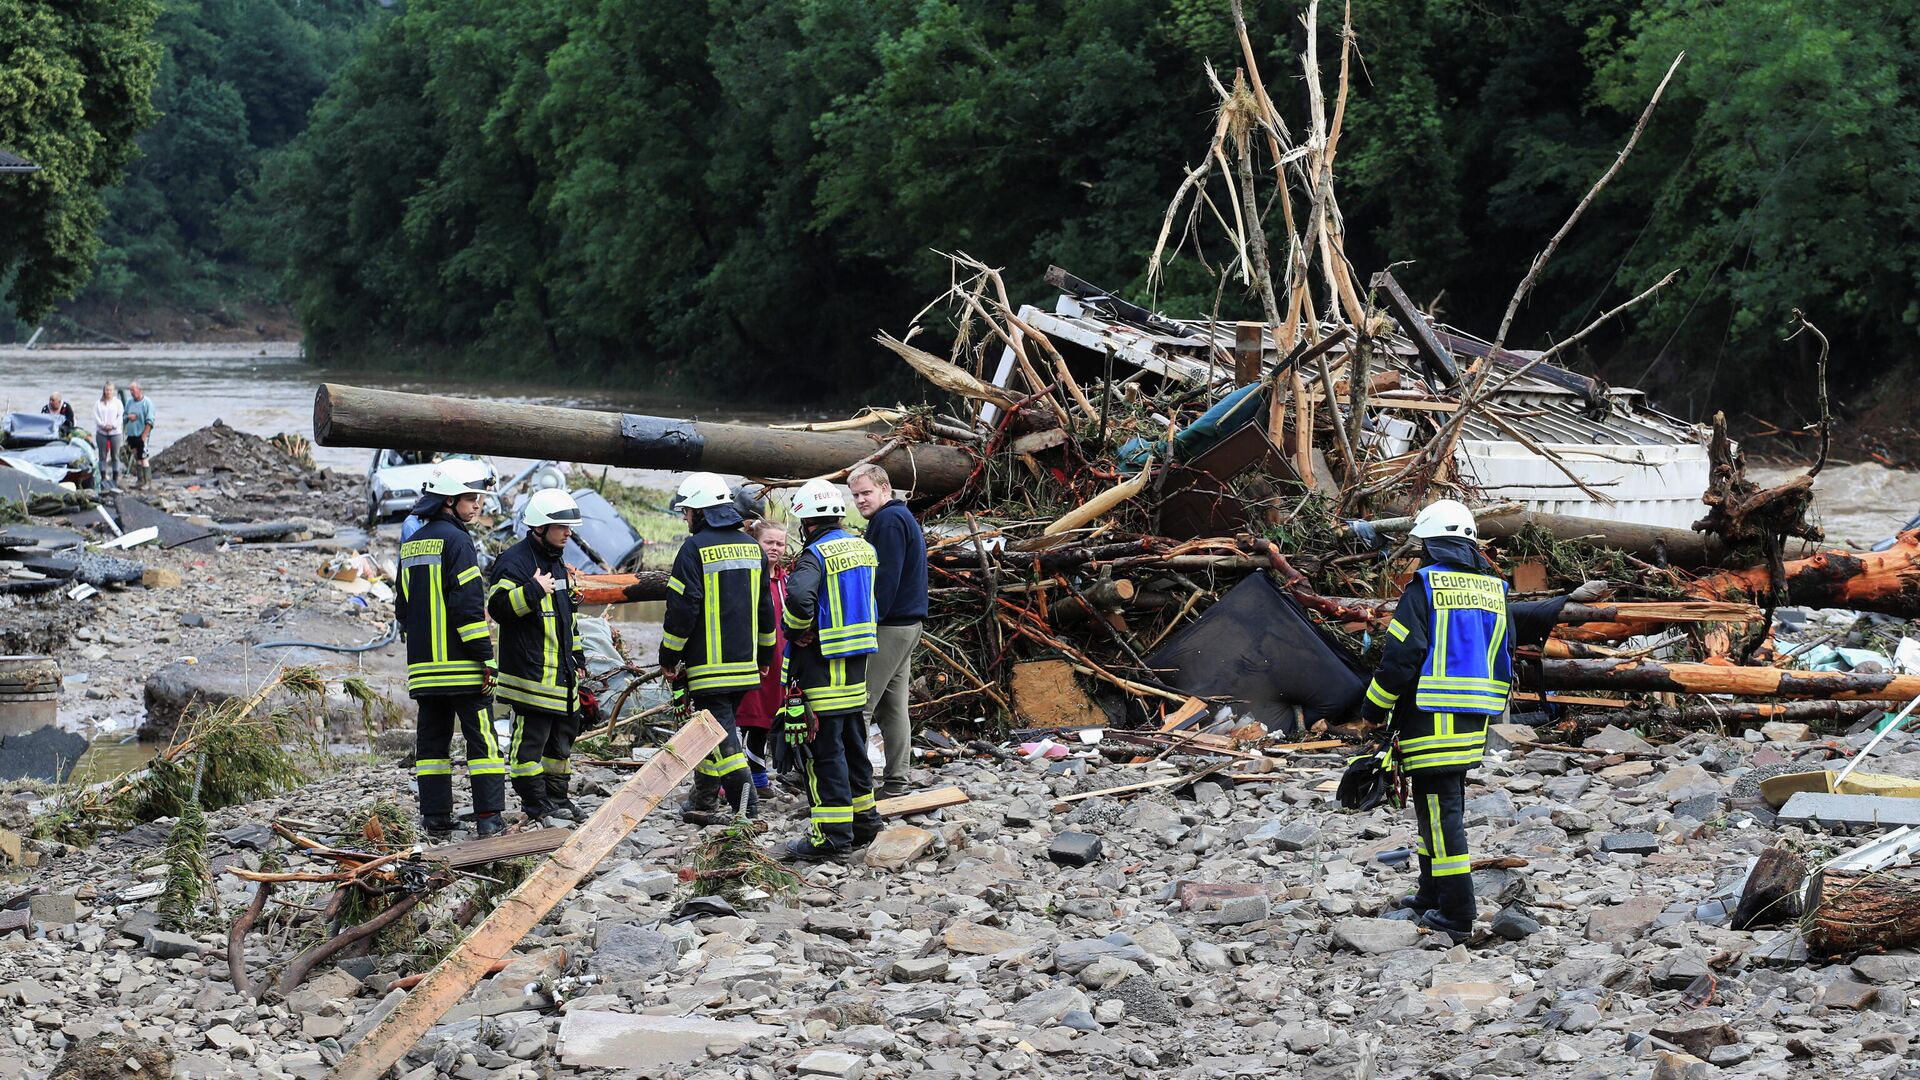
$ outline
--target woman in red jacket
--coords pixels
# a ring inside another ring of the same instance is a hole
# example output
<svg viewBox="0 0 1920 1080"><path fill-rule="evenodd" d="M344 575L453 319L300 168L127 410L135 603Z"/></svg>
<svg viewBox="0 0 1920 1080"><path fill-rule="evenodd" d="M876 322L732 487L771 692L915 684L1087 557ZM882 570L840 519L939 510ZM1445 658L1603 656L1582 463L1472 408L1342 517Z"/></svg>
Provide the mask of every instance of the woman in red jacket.
<svg viewBox="0 0 1920 1080"><path fill-rule="evenodd" d="M782 624L787 575L790 568L786 527L779 523L763 519L749 523L748 528L766 554L770 566L769 585L772 593L775 642L774 660L758 688L747 693L738 707L735 719L747 749L753 786L764 794L771 782L767 769L771 750L769 733L784 702L784 689L781 683L782 658L785 646Z"/></svg>

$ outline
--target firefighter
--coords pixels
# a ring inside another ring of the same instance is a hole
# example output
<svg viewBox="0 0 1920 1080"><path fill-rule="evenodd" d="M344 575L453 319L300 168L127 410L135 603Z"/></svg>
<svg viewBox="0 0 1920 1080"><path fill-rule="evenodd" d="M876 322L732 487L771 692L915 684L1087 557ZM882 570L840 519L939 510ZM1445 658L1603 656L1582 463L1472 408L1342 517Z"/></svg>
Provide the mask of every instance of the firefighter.
<svg viewBox="0 0 1920 1080"><path fill-rule="evenodd" d="M586 665L577 633L577 614L563 555L574 529L583 520L578 506L566 490L546 489L530 495L523 517L527 536L500 556L492 569L487 609L500 629L499 668L495 697L513 706L514 717L508 758L511 783L528 819L558 826L584 819L569 795L571 749L580 729L579 673Z"/></svg>
<svg viewBox="0 0 1920 1080"><path fill-rule="evenodd" d="M801 767L810 803L810 830L781 851L783 858L811 861L843 860L856 847L866 846L880 830L864 712L867 703L866 664L878 649L875 580L878 558L869 543L844 528L845 504L836 485L818 478L802 486L791 499L791 510L803 527L804 548L788 578L783 619L788 638L786 679L801 692L784 712L782 736L789 745L806 744Z"/></svg>
<svg viewBox="0 0 1920 1080"><path fill-rule="evenodd" d="M1423 543L1426 561L1400 597L1380 663L1366 693L1362 717L1377 722L1391 718L1394 763L1408 778L1418 821L1419 886L1417 892L1399 901L1400 914L1461 944L1471 935L1476 911L1464 817L1465 775L1482 760L1487 725L1504 711L1512 681L1513 631L1506 586L1479 551L1475 521L1469 508L1455 500L1439 500L1419 511L1410 535Z"/></svg>
<svg viewBox="0 0 1920 1080"><path fill-rule="evenodd" d="M440 500L427 520L401 547L396 612L407 645L408 691L418 705L415 778L424 829L443 838L454 829L452 792L451 741L457 718L464 739L478 835L485 837L502 831L506 766L492 726L489 708L493 674L493 654L485 612L485 591L475 545L465 526L476 518L493 483L489 469L477 460L450 460L440 464L426 482L425 491Z"/></svg>
<svg viewBox="0 0 1920 1080"><path fill-rule="evenodd" d="M725 482L715 473L691 473L680 485L674 502L685 517L690 534L680 548L670 574L659 659L673 687L674 699L688 711L707 710L728 732L720 746L696 767L692 797L682 808L683 819L704 824L723 821L738 809L755 815L759 798L751 789L748 761L735 724L735 710L745 694L757 687L772 662L775 641L767 558L756 540L742 529L742 517ZM727 802L724 813L719 801L723 793Z"/></svg>

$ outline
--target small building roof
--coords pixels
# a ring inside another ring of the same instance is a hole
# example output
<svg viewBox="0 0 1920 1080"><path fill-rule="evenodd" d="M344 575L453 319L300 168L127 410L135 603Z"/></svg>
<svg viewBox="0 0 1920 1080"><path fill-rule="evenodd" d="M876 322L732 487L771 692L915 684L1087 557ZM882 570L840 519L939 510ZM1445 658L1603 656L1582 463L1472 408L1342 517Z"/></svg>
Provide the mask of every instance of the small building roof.
<svg viewBox="0 0 1920 1080"><path fill-rule="evenodd" d="M40 167L14 154L0 149L0 173L27 173L40 171Z"/></svg>

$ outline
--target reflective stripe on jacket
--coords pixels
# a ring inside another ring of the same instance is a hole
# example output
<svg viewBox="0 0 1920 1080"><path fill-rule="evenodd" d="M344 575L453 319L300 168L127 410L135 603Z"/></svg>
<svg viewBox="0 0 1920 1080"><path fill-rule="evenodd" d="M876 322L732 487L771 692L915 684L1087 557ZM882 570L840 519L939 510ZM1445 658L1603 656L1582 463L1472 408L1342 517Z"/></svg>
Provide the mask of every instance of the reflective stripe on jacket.
<svg viewBox="0 0 1920 1080"><path fill-rule="evenodd" d="M580 660L577 621L562 557L546 558L539 550L530 535L503 553L494 564L487 608L500 629L499 666L495 697L513 705L569 716L578 706L575 669ZM555 592L543 594L533 577L541 569L554 576Z"/></svg>
<svg viewBox="0 0 1920 1080"><path fill-rule="evenodd" d="M769 565L759 545L739 527L704 527L683 542L669 578L660 658L663 668L670 671L684 660L689 693L700 694L752 689L760 683L759 670L773 663L774 631L771 598L766 583Z"/></svg>
<svg viewBox="0 0 1920 1080"><path fill-rule="evenodd" d="M784 622L790 633L813 627L821 656L839 658L877 653L877 631L875 595L875 570L878 562L873 548L864 540L840 528L825 531L808 543L799 562L807 568L802 586L807 596L785 606ZM796 565L796 576L800 576L801 566ZM797 587L789 582L790 593Z"/></svg>
<svg viewBox="0 0 1920 1080"><path fill-rule="evenodd" d="M457 520L444 510L433 517L401 546L396 611L406 638L409 694L413 697L480 693L484 683L486 662L493 654L484 608L484 587L473 539Z"/></svg>
<svg viewBox="0 0 1920 1080"><path fill-rule="evenodd" d="M1512 629L1505 584L1496 577L1443 562L1424 567L1403 593L1387 632L1389 637L1374 677L1367 689L1362 716L1378 722L1391 714L1393 730L1398 734L1402 768L1411 771L1427 769L1466 771L1481 761L1487 724L1504 710L1512 680Z"/></svg>

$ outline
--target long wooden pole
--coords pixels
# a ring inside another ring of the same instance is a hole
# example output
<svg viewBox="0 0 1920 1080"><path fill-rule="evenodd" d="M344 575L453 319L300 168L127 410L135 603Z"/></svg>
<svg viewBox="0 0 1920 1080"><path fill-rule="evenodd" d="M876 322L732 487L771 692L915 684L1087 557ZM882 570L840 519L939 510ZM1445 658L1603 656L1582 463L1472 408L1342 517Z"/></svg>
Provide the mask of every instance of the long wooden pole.
<svg viewBox="0 0 1920 1080"><path fill-rule="evenodd" d="M660 571L643 571L635 574L575 575L572 579L581 605L597 605L666 600L669 573Z"/></svg>
<svg viewBox="0 0 1920 1080"><path fill-rule="evenodd" d="M884 443L864 434L795 431L566 408L414 394L324 383L316 391L313 432L319 445L509 455L678 471L700 470L756 477L800 479L837 472L875 455ZM896 489L938 496L961 488L973 470L975 460L968 452L945 444L903 445L877 457Z"/></svg>
<svg viewBox="0 0 1920 1080"><path fill-rule="evenodd" d="M1786 603L1798 606L1877 612L1903 618L1920 618L1920 533L1905 533L1888 551L1868 552L1829 550L1785 564ZM1702 578L1689 588L1695 594L1745 601L1765 596L1771 587L1767 568L1760 567Z"/></svg>
<svg viewBox="0 0 1920 1080"><path fill-rule="evenodd" d="M1791 697L1836 700L1908 701L1920 695L1920 677L1885 673L1866 674L1855 672L1797 671L1768 667L1744 667L1691 663L1664 663L1648 660L1542 660L1540 690L1614 690L1645 693L1727 694L1750 697Z"/></svg>
<svg viewBox="0 0 1920 1080"><path fill-rule="evenodd" d="M695 764L723 741L727 732L704 710L687 723L673 739L599 808L550 859L531 874L383 1020L355 1044L332 1075L333 1080L379 1080L456 1003L634 829L692 770Z"/></svg>

